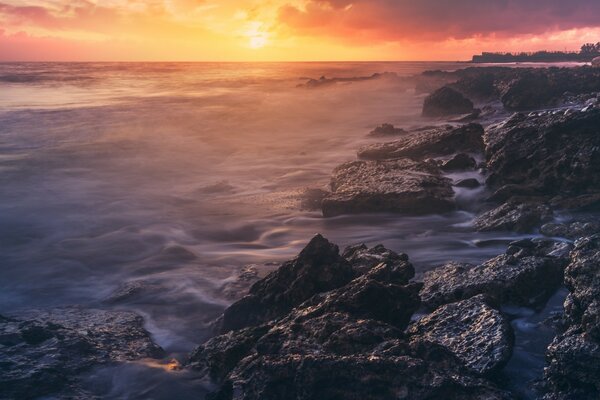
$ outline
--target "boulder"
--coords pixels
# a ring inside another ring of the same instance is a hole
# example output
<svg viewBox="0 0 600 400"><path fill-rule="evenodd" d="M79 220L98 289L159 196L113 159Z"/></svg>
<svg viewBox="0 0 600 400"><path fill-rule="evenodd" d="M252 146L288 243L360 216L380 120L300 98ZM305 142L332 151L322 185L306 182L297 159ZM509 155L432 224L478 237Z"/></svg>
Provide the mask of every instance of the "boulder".
<svg viewBox="0 0 600 400"><path fill-rule="evenodd" d="M404 129L395 127L391 124L385 123L379 126L378 126L369 133L369 136L376 137L395 136L405 134L406 132Z"/></svg>
<svg viewBox="0 0 600 400"><path fill-rule="evenodd" d="M248 357L236 368L218 392L210 398L214 400L277 400L284 399L307 400L315 399L330 400L338 399L357 400L392 400L402 398L414 400L436 399L507 400L513 398L507 393L500 390L490 382L470 376L458 368L449 371L443 368L437 368L436 363L410 356L382 357L370 354L345 356L323 355L298 356L294 355L282 356Z"/></svg>
<svg viewBox="0 0 600 400"><path fill-rule="evenodd" d="M331 182L332 193L323 200L322 204L323 216L329 217L345 214L380 212L393 212L408 215L419 215L448 212L455 208L454 193L451 186L451 180L442 177L436 165L404 159L383 161L356 161L343 164L334 170Z"/></svg>
<svg viewBox="0 0 600 400"><path fill-rule="evenodd" d="M510 201L498 207L484 213L475 218L473 222L474 227L479 231L483 232L492 231L512 231L521 233L530 232L552 217L552 211L548 206L542 203L526 202Z"/></svg>
<svg viewBox="0 0 600 400"><path fill-rule="evenodd" d="M512 110L527 110L539 108L549 105L554 96L558 94L553 86L550 84L548 75L543 71L537 71L534 70L525 72L506 84L501 96L501 100L505 108Z"/></svg>
<svg viewBox="0 0 600 400"><path fill-rule="evenodd" d="M251 326L260 325L283 316L309 298L318 293L328 291L342 286L351 281L354 276L352 268L348 262L340 256L338 247L317 234L295 259L284 263L281 267L253 285L247 295L226 309L217 324L217 330L223 333Z"/></svg>
<svg viewBox="0 0 600 400"><path fill-rule="evenodd" d="M527 117L521 114L516 114L503 123L488 129L485 134L487 165L490 175L486 183L493 188L498 188L505 185L514 185L533 193L544 196L559 196L569 198L586 195L596 195L600 186L600 176L597 172L600 168L600 110L593 110L585 113L579 112L566 115L560 114ZM598 203L598 199L591 199L592 203Z"/></svg>
<svg viewBox="0 0 600 400"><path fill-rule="evenodd" d="M406 284L414 277L415 271L406 254L399 254L387 249L382 245L377 245L369 249L365 244L360 244L346 247L342 253L342 257L349 261L354 271L356 276L361 276L370 271L379 264L383 263L387 265L394 271L395 277L395 281L399 283Z"/></svg>
<svg viewBox="0 0 600 400"><path fill-rule="evenodd" d="M547 355L548 365L544 372L546 394L544 398L549 400L570 399L579 399L588 400L600 398L600 343L600 234L578 240L575 244L575 248L571 253L571 260L565 271L565 284L570 293L565 303L565 318L569 325L567 331L557 336L548 348Z"/></svg>
<svg viewBox="0 0 600 400"><path fill-rule="evenodd" d="M539 231L546 236L557 237L564 237L573 240L581 238L586 236L590 236L600 232L600 221L593 219L595 220L590 220L574 221L566 223L557 223L553 222L544 224Z"/></svg>
<svg viewBox="0 0 600 400"><path fill-rule="evenodd" d="M458 91L448 86L444 86L430 94L424 101L422 115L428 117L438 117L461 114L468 114L473 112L474 106L472 101L466 98Z"/></svg>
<svg viewBox="0 0 600 400"><path fill-rule="evenodd" d="M511 245L506 253L493 258L477 266L469 264L448 263L436 269L426 272L424 276L424 286L420 294L424 306L428 309L433 310L439 306L483 294L500 303L529 307L536 307L544 304L547 299L555 292L562 282L563 268L567 263L566 254L569 250L563 248L566 244L549 241L537 240L524 240Z"/></svg>
<svg viewBox="0 0 600 400"><path fill-rule="evenodd" d="M500 370L508 361L512 354L514 335L510 324L499 311L488 305L484 295L479 295L469 299L446 305L437 309L432 313L422 318L409 328L409 334L444 346L466 365L470 369L480 375L489 374Z"/></svg>
<svg viewBox="0 0 600 400"><path fill-rule="evenodd" d="M443 162L440 167L443 171L456 171L474 169L476 166L476 160L472 157L467 154L463 153L458 153L452 158L448 160Z"/></svg>
<svg viewBox="0 0 600 400"><path fill-rule="evenodd" d="M456 128L451 126L447 126L414 131L402 137L402 140L385 143L374 144L361 147L358 152L359 159L378 160L401 158L408 157L416 159L420 159L427 157L451 155L457 152L478 153L482 153L485 149L483 140L484 130L482 126L478 124L473 123Z"/></svg>
<svg viewBox="0 0 600 400"><path fill-rule="evenodd" d="M592 65L592 66L596 67L600 67L600 57L597 57L593 59L591 63Z"/></svg>
<svg viewBox="0 0 600 400"><path fill-rule="evenodd" d="M70 398L78 389L78 375L94 367L108 363L123 362L147 358L157 358L165 356L163 350L153 342L149 334L143 327L143 318L133 312L86 309L72 307L38 311L27 311L13 317L0 317L0 350L1 368L0 379L1 397L9 399L50 398L56 395L60 398Z"/></svg>

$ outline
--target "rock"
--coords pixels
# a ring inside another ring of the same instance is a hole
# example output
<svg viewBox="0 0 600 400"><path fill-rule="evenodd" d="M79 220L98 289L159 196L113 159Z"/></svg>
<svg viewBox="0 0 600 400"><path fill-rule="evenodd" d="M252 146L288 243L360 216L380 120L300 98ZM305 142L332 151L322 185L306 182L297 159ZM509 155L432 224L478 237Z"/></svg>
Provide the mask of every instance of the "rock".
<svg viewBox="0 0 600 400"><path fill-rule="evenodd" d="M405 134L407 132L403 129L394 127L394 125L385 123L379 126L378 126L373 130L369 133L369 136L377 137L384 136L393 136Z"/></svg>
<svg viewBox="0 0 600 400"><path fill-rule="evenodd" d="M156 358L164 356L163 350L153 342L149 334L143 327L143 317L131 312L73 308L54 309L45 311L30 311L11 318L0 318L0 385L2 398L33 398L50 397L61 392L60 398L70 398L69 390L77 391L78 375L96 366L108 363L132 361L144 358Z"/></svg>
<svg viewBox="0 0 600 400"><path fill-rule="evenodd" d="M562 282L563 268L567 263L564 252L558 251L562 249L562 245L557 242L537 240L533 241L529 240L524 243L514 243L507 253L493 258L478 266L467 264L450 263L431 271L426 272L424 276L424 286L420 293L423 304L427 309L433 310L442 305L473 297L479 294L485 294L490 298L500 303L529 307L536 307L543 304L552 295Z"/></svg>
<svg viewBox="0 0 600 400"><path fill-rule="evenodd" d="M297 306L315 294L328 291L342 286L350 282L354 275L352 268L348 262L340 256L338 247L325 239L320 235L316 235L302 251L296 259L283 263L281 267L253 285L247 295L226 309L217 324L217 329L222 333L262 324L281 317L290 312L293 307Z"/></svg>
<svg viewBox="0 0 600 400"><path fill-rule="evenodd" d="M570 293L565 303L565 318L569 325L568 331L557 336L547 350L548 365L544 374L544 387L547 393L544 398L548 400L571 399L596 399L600 397L600 342L600 262L600 234L578 240L575 244L575 248L571 253L571 260L565 271L565 284Z"/></svg>
<svg viewBox="0 0 600 400"><path fill-rule="evenodd" d="M481 184L478 179L472 178L467 178L469 179L464 179L457 182L454 186L459 187L473 189L477 188L481 186Z"/></svg>
<svg viewBox="0 0 600 400"><path fill-rule="evenodd" d="M512 231L522 233L529 232L538 227L545 221L549 220L552 216L552 211L547 205L538 203L510 201L475 218L473 222L474 227L479 231L483 232L490 231Z"/></svg>
<svg viewBox="0 0 600 400"><path fill-rule="evenodd" d="M593 59L591 65L592 63L592 66L596 67L600 67L600 57L597 57Z"/></svg>
<svg viewBox="0 0 600 400"><path fill-rule="evenodd" d="M322 204L324 217L329 217L346 214L377 212L393 212L408 215L419 215L448 212L455 208L454 193L452 189L450 180L441 176L438 168L434 165L405 159L384 161L356 161L343 164L334 170L331 182L332 193L324 199Z"/></svg>
<svg viewBox="0 0 600 400"><path fill-rule="evenodd" d="M587 236L593 235L600 232L600 221L591 220L589 221L575 221L567 223L548 223L543 225L540 230L541 233L547 236L556 237L562 237L574 240Z"/></svg>
<svg viewBox="0 0 600 400"><path fill-rule="evenodd" d="M600 374L600 346L597 341L590 340L588 336L574 328L555 338L548 348L546 356L549 365L544 370L545 382L544 388L546 392L543 400L567 400L571 399L584 400L594 400L600 398L600 382L598 378Z"/></svg>
<svg viewBox="0 0 600 400"><path fill-rule="evenodd" d="M211 400L269 400L292 399L300 400L321 399L373 400L400 399L422 400L438 398L451 399L490 400L511 399L510 395L498 389L492 383L472 377L458 369L447 371L442 368L436 368L436 363L408 356L384 357L373 355L356 355L340 357L325 354L305 356L278 356L247 358L230 376L228 380Z"/></svg>
<svg viewBox="0 0 600 400"><path fill-rule="evenodd" d="M532 71L522 74L507 84L505 89L502 94L501 99L503 104L507 109L516 110L527 110L539 108L548 105L556 93L549 81L548 75L543 71Z"/></svg>
<svg viewBox="0 0 600 400"><path fill-rule="evenodd" d="M475 159L467 154L463 153L459 153L449 160L443 162L440 168L444 171L456 171L472 169L476 168L476 163Z"/></svg>
<svg viewBox="0 0 600 400"><path fill-rule="evenodd" d="M600 184L600 176L597 172L600 168L600 110L593 110L586 113L563 114L526 117L521 114L516 114L502 124L489 128L485 135L487 160L487 166L491 174L487 181L489 186L496 188L506 185L518 185L543 196L562 196L568 198L585 195L597 195ZM593 202L600 201L597 197Z"/></svg>
<svg viewBox="0 0 600 400"><path fill-rule="evenodd" d="M510 324L499 311L489 306L484 296L479 295L469 299L443 306L416 322L409 330L409 334L442 345L450 351L468 367L476 373L482 375L498 371L507 363L512 354L514 335Z"/></svg>
<svg viewBox="0 0 600 400"><path fill-rule="evenodd" d="M484 131L482 125L472 123L456 128L448 126L415 131L405 135L401 140L386 143L374 144L361 147L358 152L359 159L376 160L392 159L408 157L416 159L432 156L441 156L454 154L457 152L480 153L484 151L484 144L483 139Z"/></svg>
<svg viewBox="0 0 600 400"><path fill-rule="evenodd" d="M399 254L387 249L382 245L377 245L369 249L364 243L359 245L349 246L343 251L342 256L351 264L356 276L361 276L368 272L381 263L387 264L394 272L396 281L405 284L414 277L415 271L406 254Z"/></svg>
<svg viewBox="0 0 600 400"><path fill-rule="evenodd" d="M459 92L447 86L444 86L431 94L425 99L422 112L423 116L432 117L437 117L460 114L467 114L473 112L474 106L472 101L466 98Z"/></svg>
<svg viewBox="0 0 600 400"><path fill-rule="evenodd" d="M323 199L328 195L327 191L317 188L308 188L303 191L301 198L301 202L300 205L301 209L306 210L312 211L321 209Z"/></svg>

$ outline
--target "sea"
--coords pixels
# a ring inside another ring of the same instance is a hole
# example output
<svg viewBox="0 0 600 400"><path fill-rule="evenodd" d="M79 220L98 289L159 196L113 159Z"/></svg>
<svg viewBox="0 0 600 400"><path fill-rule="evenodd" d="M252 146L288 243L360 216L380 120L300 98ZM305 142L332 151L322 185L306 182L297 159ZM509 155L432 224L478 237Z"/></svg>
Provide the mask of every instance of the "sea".
<svg viewBox="0 0 600 400"><path fill-rule="evenodd" d="M453 70L468 66L462 62L310 63L0 63L0 314L17 315L22 310L71 306L132 310L144 316L146 328L169 355L164 363L139 362L99 368L85 376L88 391L101 398L197 398L211 386L190 372L164 367L172 359L184 361L185 355L210 336L210 322L248 288L236 280L248 267L262 277L280 262L294 257L316 232L342 247L355 243L382 244L395 251L407 253L420 274L448 261L477 263L504 252L508 242L524 237L515 234L475 233L470 224L486 189L456 191L462 212L411 218L383 213L324 218L318 210L305 209L299 200L307 188L327 189L332 170L341 163L355 159L358 147L381 140L366 135L376 126L387 122L406 129L441 123L420 117L424 94L417 92L410 78L428 70ZM506 371L508 382L529 397L529 381L542 373L544 348L553 336L536 328L549 312L560 310L564 293L558 293L543 313L520 309L513 324L517 330L516 355ZM392 71L405 79L346 82L314 88L298 87L310 78L328 77L351 78ZM152 289L128 302L107 302L116 291L136 284Z"/></svg>

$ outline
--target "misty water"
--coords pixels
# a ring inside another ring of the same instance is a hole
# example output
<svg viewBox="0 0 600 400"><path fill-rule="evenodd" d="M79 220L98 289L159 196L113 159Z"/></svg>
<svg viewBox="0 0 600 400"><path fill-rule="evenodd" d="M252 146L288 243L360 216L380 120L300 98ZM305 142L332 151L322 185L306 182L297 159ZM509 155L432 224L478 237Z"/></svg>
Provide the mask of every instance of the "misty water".
<svg viewBox="0 0 600 400"><path fill-rule="evenodd" d="M341 84L313 89L297 88L308 77L353 77L388 71L407 77L429 69L457 69L465 65L448 63L138 64L11 64L0 65L0 314L15 314L22 309L76 305L134 310L144 316L147 329L171 357L182 357L208 336L207 324L246 289L241 285L227 290L244 265L255 264L262 275L274 267L273 263L293 257L317 231L341 246L362 242L372 245L381 243L398 252L406 252L421 273L446 261L479 262L503 252L507 243L520 236L512 234L480 234L469 226L484 191L456 191L463 210L451 214L409 218L395 215L359 215L324 219L318 211L301 210L299 198L305 188L326 188L333 168L343 162L355 159L358 146L375 140L365 135L383 121L407 128L442 122L421 119L422 97L409 82L383 79ZM194 398L205 384L188 372L169 371L162 365L132 363L94 371L86 378L92 391L100 396L140 398ZM506 373L517 381L525 368L538 374L544 364L537 345L518 346L519 357ZM132 302L113 304L104 301L121 285L137 281L151 288L151 292ZM527 331L540 315L523 312L515 327L530 341L538 335ZM560 299L550 304L551 309L560 309Z"/></svg>

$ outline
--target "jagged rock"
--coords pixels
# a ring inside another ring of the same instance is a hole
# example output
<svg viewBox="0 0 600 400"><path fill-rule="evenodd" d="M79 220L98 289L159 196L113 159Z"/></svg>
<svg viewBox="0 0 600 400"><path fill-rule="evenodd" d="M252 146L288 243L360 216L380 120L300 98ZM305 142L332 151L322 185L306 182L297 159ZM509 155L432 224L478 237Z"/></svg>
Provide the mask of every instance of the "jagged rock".
<svg viewBox="0 0 600 400"><path fill-rule="evenodd" d="M332 193L323 200L322 204L324 216L329 217L344 214L376 212L393 212L410 215L420 215L432 213L443 213L453 210L455 206L451 184L450 180L441 176L438 168L434 165L404 159L384 161L356 161L344 164L334 170L331 182Z"/></svg>
<svg viewBox="0 0 600 400"><path fill-rule="evenodd" d="M562 237L570 239L576 239L595 234L600 232L600 222L593 220L587 221L577 221L566 223L548 223L543 225L540 230L542 234L547 236Z"/></svg>
<svg viewBox="0 0 600 400"><path fill-rule="evenodd" d="M576 399L589 400L596 399L600 397L600 333L600 253L600 234L577 240L574 249L571 253L571 261L565 270L565 284L570 292L565 304L565 312L566 320L570 326L566 332L557 336L548 348L547 355L548 365L545 371L544 388L546 392L544 399L551 400Z"/></svg>
<svg viewBox="0 0 600 400"><path fill-rule="evenodd" d="M552 211L547 205L540 203L526 202L510 201L479 216L474 219L473 224L476 229L481 232L492 231L511 231L523 233L531 231L552 217Z"/></svg>
<svg viewBox="0 0 600 400"><path fill-rule="evenodd" d="M191 354L188 360L188 366L205 374L215 381L220 382L231 372L239 362L251 352L258 340L269 331L271 325L263 325L255 327L250 327L235 331L233 331L214 337L196 348Z"/></svg>
<svg viewBox="0 0 600 400"><path fill-rule="evenodd" d="M507 84L502 94L501 99L502 103L507 109L518 110L527 110L539 108L550 104L550 102L555 94L554 88L550 85L548 75L543 71L530 71L522 74Z"/></svg>
<svg viewBox="0 0 600 400"><path fill-rule="evenodd" d="M472 157L467 154L463 153L459 153L452 158L442 163L440 168L445 171L452 171L474 169L476 166L476 160Z"/></svg>
<svg viewBox="0 0 600 400"><path fill-rule="evenodd" d="M378 126L369 133L369 136L377 137L394 136L405 134L406 132L404 129L395 127L391 124L385 123L379 126Z"/></svg>
<svg viewBox="0 0 600 400"><path fill-rule="evenodd" d="M460 114L467 114L473 112L474 106L472 101L466 98L459 92L447 86L445 86L430 94L424 101L422 115L429 117L437 117Z"/></svg>
<svg viewBox="0 0 600 400"><path fill-rule="evenodd" d="M143 317L131 312L70 308L62 308L45 311L29 311L14 317L0 317L0 397L9 399L46 397L77 386L78 375L98 365L115 362L122 362L146 358L155 358L164 356L163 350L151 340L149 333L143 328Z"/></svg>
<svg viewBox="0 0 600 400"><path fill-rule="evenodd" d="M436 363L408 356L384 357L373 355L332 356L328 355L318 355L302 356L279 356L247 358L230 376L228 380L211 400L274 400L285 399L308 400L313 399L332 400L336 399L357 400L392 400L402 398L414 400L422 400L439 398L461 400L507 400L513 398L508 394L498 389L492 383L472 377L458 369L448 371L442 368L436 368Z"/></svg>
<svg viewBox="0 0 600 400"><path fill-rule="evenodd" d="M414 277L415 271L406 254L399 254L387 249L382 245L377 245L369 249L364 243L359 245L349 246L343 251L342 256L349 261L354 271L356 276L360 276L370 271L376 266L382 263L389 265L394 271L396 275L395 280L400 283L405 284Z"/></svg>
<svg viewBox="0 0 600 400"><path fill-rule="evenodd" d="M459 187L473 189L477 188L481 186L481 184L478 179L472 178L468 178L470 179L464 179L457 182L454 186Z"/></svg>
<svg viewBox="0 0 600 400"><path fill-rule="evenodd" d="M483 294L469 299L443 306L416 322L409 330L409 334L442 345L450 351L468 367L476 373L482 375L498 371L507 363L512 354L514 336L510 324L499 311L489 306Z"/></svg>
<svg viewBox="0 0 600 400"><path fill-rule="evenodd" d="M563 268L567 262L562 244L549 241L527 240L512 244L507 253L493 258L478 266L467 264L450 263L431 271L426 272L424 278L424 286L421 292L422 303L427 309L434 309L441 305L446 304L473 297L479 294L485 294L498 302L530 307L534 307L544 303L548 297L552 295L562 282Z"/></svg>
<svg viewBox="0 0 600 400"><path fill-rule="evenodd" d="M454 154L460 152L481 153L484 149L484 144L483 139L484 131L482 125L472 123L456 128L448 126L415 131L403 136L401 140L391 142L368 145L361 147L358 152L359 158L370 160L377 160L392 159L408 157L417 159L429 156L441 156Z"/></svg>
<svg viewBox="0 0 600 400"><path fill-rule="evenodd" d="M487 166L491 174L486 182L493 188L498 188L505 185L514 185L528 190L538 195L549 196L561 196L566 199L586 195L597 195L600 184L600 176L597 172L600 168L600 110L593 110L586 113L581 112L565 115L561 114L526 117L522 114L516 114L502 124L489 128L485 136L487 160ZM597 197L592 203L599 201Z"/></svg>
<svg viewBox="0 0 600 400"><path fill-rule="evenodd" d="M350 282L354 275L352 268L348 262L340 256L338 247L317 234L295 259L284 263L281 267L253 285L250 289L249 294L227 308L218 322L218 330L223 333L251 326L260 325L271 320L284 316L294 307L299 305L313 295L340 287Z"/></svg>

